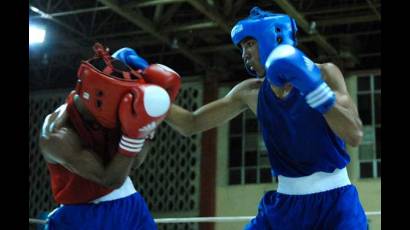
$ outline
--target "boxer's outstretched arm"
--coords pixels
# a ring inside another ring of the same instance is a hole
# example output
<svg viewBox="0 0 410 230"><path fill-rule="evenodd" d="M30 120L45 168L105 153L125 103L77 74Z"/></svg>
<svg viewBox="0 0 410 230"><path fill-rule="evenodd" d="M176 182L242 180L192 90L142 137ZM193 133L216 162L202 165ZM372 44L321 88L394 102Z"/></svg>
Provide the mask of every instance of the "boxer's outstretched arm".
<svg viewBox="0 0 410 230"><path fill-rule="evenodd" d="M352 146L358 146L361 141L363 136L362 127L362 123L359 117L358 111L356 106L350 96L346 88L346 85L343 76L341 72L337 66L331 63L323 64L320 67L324 79L331 89L335 92L336 96L336 103L324 116L331 129L338 135L347 143Z"/></svg>
<svg viewBox="0 0 410 230"><path fill-rule="evenodd" d="M224 97L205 105L193 112L187 110L179 106L173 104L169 113L165 121L172 127L185 136L189 136L194 134L200 132L216 127L233 118L242 112L251 107L249 104L249 98L257 96L257 91L260 87L261 81L257 79L248 79L238 84Z"/></svg>

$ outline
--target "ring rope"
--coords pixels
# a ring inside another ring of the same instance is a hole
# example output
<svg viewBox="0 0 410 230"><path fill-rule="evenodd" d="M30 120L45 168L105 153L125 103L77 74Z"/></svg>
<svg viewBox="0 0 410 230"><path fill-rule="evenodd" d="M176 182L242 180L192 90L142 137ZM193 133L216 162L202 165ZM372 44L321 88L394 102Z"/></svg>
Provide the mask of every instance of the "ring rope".
<svg viewBox="0 0 410 230"><path fill-rule="evenodd" d="M175 218L161 218L155 219L153 220L157 223L190 223L195 222L193 223L213 222L217 223L220 222L233 222L244 221L248 221L255 217L256 216L228 216L230 217L224 216L226 217L197 217ZM29 218L29 223L34 224L45 224L48 222L45 220L39 219ZM370 211L365 213L368 216L372 216L381 215L381 211Z"/></svg>

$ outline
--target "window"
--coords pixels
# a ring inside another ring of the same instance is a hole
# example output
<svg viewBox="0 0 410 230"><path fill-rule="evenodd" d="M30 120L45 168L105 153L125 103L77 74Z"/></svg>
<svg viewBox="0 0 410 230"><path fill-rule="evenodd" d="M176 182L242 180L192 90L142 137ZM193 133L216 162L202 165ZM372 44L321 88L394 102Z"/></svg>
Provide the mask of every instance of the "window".
<svg viewBox="0 0 410 230"><path fill-rule="evenodd" d="M360 178L376 178L381 176L381 75L371 75L371 76L358 77L358 104L359 114L363 124L363 129L364 135L363 140L359 148Z"/></svg>
<svg viewBox="0 0 410 230"><path fill-rule="evenodd" d="M246 112L239 115L230 122L229 127L229 183L230 185L241 184L247 184L268 183L272 182L272 178L269 161L266 148L262 137L259 131L259 127L257 119L251 110L247 110Z"/></svg>

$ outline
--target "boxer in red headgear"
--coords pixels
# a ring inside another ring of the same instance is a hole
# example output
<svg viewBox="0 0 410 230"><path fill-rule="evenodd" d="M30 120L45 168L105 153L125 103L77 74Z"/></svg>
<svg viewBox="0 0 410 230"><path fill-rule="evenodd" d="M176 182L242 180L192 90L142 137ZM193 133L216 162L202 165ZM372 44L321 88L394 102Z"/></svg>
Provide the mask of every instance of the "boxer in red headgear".
<svg viewBox="0 0 410 230"><path fill-rule="evenodd" d="M82 62L78 71L78 80L76 88L67 98L66 103L58 108L55 112L47 116L42 127L40 141L40 148L49 168L52 191L56 202L62 205L48 216L48 229L156 229L156 226L141 195L136 191L128 175L133 164L140 165L144 159L147 149L146 141L165 117L170 107L170 95L164 88L155 84L147 83L140 74L109 55L102 45L97 43L94 47L96 57Z"/></svg>

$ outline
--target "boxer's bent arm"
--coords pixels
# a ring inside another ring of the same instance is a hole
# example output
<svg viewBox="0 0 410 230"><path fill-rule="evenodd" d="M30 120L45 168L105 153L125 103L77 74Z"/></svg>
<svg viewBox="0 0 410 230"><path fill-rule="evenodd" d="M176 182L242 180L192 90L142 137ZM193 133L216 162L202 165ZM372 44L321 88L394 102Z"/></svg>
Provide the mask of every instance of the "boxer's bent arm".
<svg viewBox="0 0 410 230"><path fill-rule="evenodd" d="M359 117L358 111L356 106L350 96L346 88L346 85L342 74L338 67L331 63L321 64L321 70L323 74L324 79L331 89L335 92L336 96L336 103L324 116L331 129L340 137L347 143L352 146L358 146L362 139L363 134L362 129L362 123Z"/></svg>
<svg viewBox="0 0 410 230"><path fill-rule="evenodd" d="M151 150L154 143L154 141L147 139L146 140L142 149L137 155L138 156L134 157L135 159L134 163L132 167L134 169L138 169L142 164L144 162L147 155L150 150Z"/></svg>
<svg viewBox="0 0 410 230"><path fill-rule="evenodd" d="M224 97L215 101L205 105L193 112L187 110L177 105L172 105L169 113L165 121L172 127L185 136L189 136L194 134L200 132L216 127L233 118L248 108L250 108L246 101L250 91L260 87L261 81L254 79L248 79L238 84Z"/></svg>
<svg viewBox="0 0 410 230"><path fill-rule="evenodd" d="M128 175L133 164L134 158L126 157L120 154L115 155L108 165L104 166L100 158L95 155L95 153L83 148L80 143L79 137L77 135L73 130L64 127L59 129L48 135L42 135L40 138L40 149L47 160L51 163L55 163L60 164L67 169L76 174L106 187L114 189L120 187Z"/></svg>

